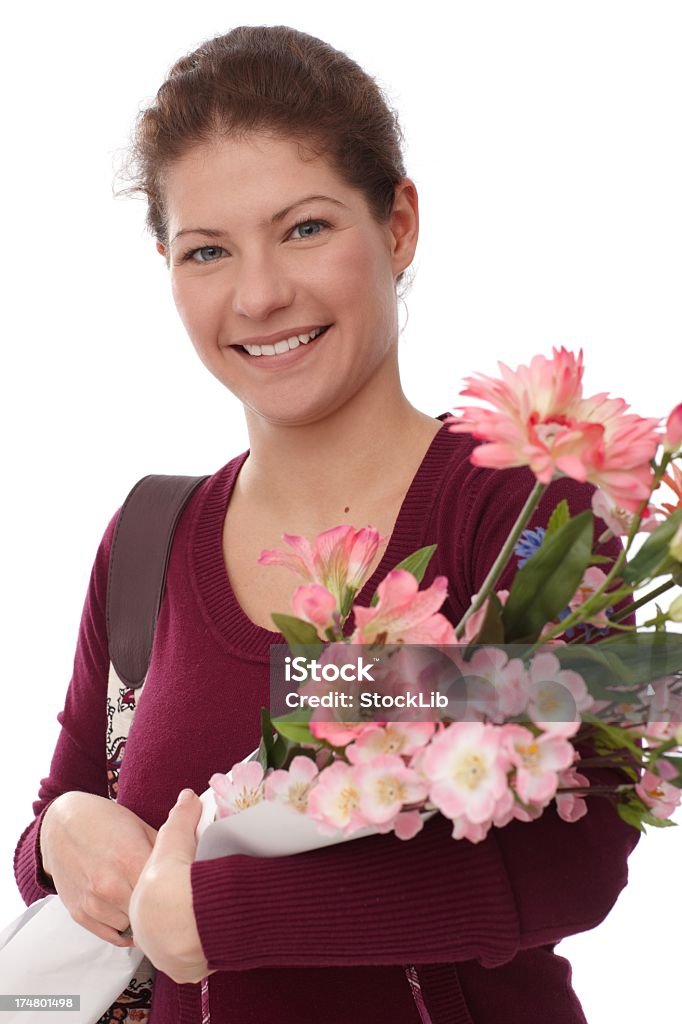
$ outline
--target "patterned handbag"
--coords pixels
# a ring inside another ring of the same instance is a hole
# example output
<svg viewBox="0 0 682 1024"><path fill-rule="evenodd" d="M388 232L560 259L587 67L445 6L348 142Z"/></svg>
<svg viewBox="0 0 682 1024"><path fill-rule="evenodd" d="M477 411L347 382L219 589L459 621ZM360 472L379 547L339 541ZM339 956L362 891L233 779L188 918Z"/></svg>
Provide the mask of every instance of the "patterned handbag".
<svg viewBox="0 0 682 1024"><path fill-rule="evenodd" d="M107 634L110 659L107 700L107 778L109 799L117 800L119 775L135 710L140 701L151 657L154 632L164 592L167 566L175 528L183 508L196 489L207 477L148 475L139 480L130 491L121 509L114 532L109 568L106 607ZM97 1024L144 1024L149 1021L155 968L145 956L127 987L100 1018ZM208 978L202 982L202 1019L208 1020Z"/></svg>

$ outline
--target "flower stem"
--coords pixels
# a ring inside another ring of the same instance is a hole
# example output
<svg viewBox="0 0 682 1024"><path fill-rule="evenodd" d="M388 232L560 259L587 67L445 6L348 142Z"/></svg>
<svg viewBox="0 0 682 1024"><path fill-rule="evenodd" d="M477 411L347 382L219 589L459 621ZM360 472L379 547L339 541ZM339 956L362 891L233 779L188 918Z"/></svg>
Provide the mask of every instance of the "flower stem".
<svg viewBox="0 0 682 1024"><path fill-rule="evenodd" d="M483 604L485 600L493 590L507 564L515 546L524 529L531 517L548 485L537 480L509 535L484 581L479 591L472 600L469 607L455 629L455 639L460 639L464 632L465 625L468 620Z"/></svg>
<svg viewBox="0 0 682 1024"><path fill-rule="evenodd" d="M610 620L610 623L617 623L641 607L662 594L671 588L675 585L674 581L672 579L662 584L654 590L628 605Z"/></svg>

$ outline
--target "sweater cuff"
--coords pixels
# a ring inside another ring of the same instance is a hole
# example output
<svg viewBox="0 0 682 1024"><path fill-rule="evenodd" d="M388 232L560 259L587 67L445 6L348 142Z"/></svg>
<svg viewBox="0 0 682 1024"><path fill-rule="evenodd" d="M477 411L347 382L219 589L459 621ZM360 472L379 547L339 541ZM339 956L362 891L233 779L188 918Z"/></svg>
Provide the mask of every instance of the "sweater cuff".
<svg viewBox="0 0 682 1024"><path fill-rule="evenodd" d="M477 844L451 838L452 824L438 814L415 839L403 841L389 834L350 840L337 846L280 858L256 858L240 855L193 863L191 871L194 910L203 950L210 970L239 970L263 967L299 967L441 963L476 959L489 968L511 960L520 947L518 912L494 835Z"/></svg>
<svg viewBox="0 0 682 1024"><path fill-rule="evenodd" d="M52 894L56 894L56 889L51 879L43 870L40 846L40 831L44 816L50 804L42 809L39 815L24 831L17 845L14 858L14 872L18 887L24 901L28 906L39 899Z"/></svg>

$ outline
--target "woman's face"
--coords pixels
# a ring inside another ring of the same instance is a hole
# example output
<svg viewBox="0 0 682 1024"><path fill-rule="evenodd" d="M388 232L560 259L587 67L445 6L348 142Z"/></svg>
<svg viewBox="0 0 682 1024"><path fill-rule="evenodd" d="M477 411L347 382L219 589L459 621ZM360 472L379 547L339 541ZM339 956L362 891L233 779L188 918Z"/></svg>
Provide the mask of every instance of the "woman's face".
<svg viewBox="0 0 682 1024"><path fill-rule="evenodd" d="M173 295L178 312L203 364L249 409L276 424L304 424L330 414L354 396L387 360L394 359L398 334L395 277L412 262L418 231L417 195L413 183L405 178L397 188L393 214L385 226L373 221L364 194L344 183L323 157L312 158L295 143L258 133L241 141L225 140L195 148L168 169L164 192L168 213L169 252L159 243L157 249L168 256ZM310 333L317 328L329 328L316 339L271 356L260 348L244 351L243 344L264 346Z"/></svg>

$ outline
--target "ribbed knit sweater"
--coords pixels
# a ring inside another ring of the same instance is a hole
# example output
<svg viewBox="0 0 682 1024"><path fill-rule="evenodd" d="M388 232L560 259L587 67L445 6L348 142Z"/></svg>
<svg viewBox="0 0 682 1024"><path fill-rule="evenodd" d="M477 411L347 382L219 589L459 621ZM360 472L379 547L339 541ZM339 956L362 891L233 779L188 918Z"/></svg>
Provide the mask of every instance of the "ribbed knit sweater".
<svg viewBox="0 0 682 1024"><path fill-rule="evenodd" d="M548 1024L585 1024L567 960L553 952L561 938L596 926L607 915L627 880L627 859L640 837L603 798L593 797L587 815L574 824L561 820L552 804L537 821L494 828L480 844L451 839L451 823L437 814L412 841L383 834L285 858L225 857L192 865L193 910L209 969L211 1024L377 1024ZM249 621L231 590L222 553L222 527L234 483L249 451L231 460L200 485L185 508L176 529L150 667L119 778L118 800L158 830L183 786L202 793L214 771L226 771L259 743L259 709L268 703L269 646L284 638ZM366 606L384 575L413 550L430 543L438 545L422 586L441 573L449 578L448 600L441 610L456 623L481 584L534 482L528 469L497 471L473 468L468 457L475 442L444 427L435 436L410 485L381 563L356 600ZM106 797L106 693L109 661L105 617L107 570L118 508L103 534L90 577L64 709L57 716L62 728L47 777L32 808L36 817L20 837L15 856L16 881L27 905L54 890L40 867L39 830L46 808L59 794L77 789ZM200 984L179 985L157 971L151 1024L200 1024ZM592 487L560 479L550 485L530 524L543 526L556 502L566 496L572 515L589 505ZM625 781L618 772L586 769L592 782ZM508 586L517 563L512 561L498 587ZM614 555L619 541L599 549Z"/></svg>

